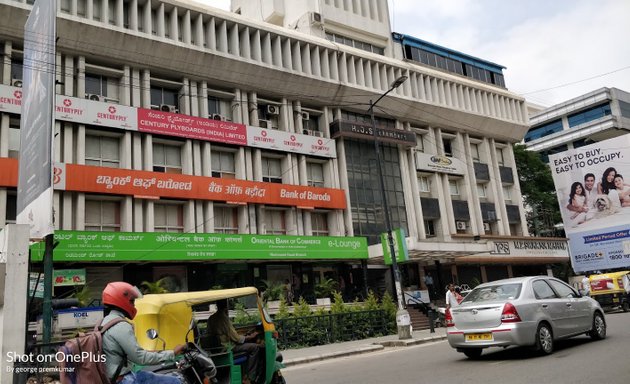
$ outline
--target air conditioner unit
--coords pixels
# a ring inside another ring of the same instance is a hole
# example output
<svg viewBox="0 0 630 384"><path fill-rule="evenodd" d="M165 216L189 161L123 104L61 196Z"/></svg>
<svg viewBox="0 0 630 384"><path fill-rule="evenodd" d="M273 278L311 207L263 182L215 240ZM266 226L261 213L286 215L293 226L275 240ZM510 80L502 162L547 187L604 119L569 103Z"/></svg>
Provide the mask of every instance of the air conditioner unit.
<svg viewBox="0 0 630 384"><path fill-rule="evenodd" d="M466 230L466 222L462 221L458 221L457 220L456 225L457 230Z"/></svg>
<svg viewBox="0 0 630 384"><path fill-rule="evenodd" d="M308 135L320 137L323 137L323 132L319 131L304 129L303 132L303 134Z"/></svg>
<svg viewBox="0 0 630 384"><path fill-rule="evenodd" d="M105 97L100 95L94 94L87 94L86 93L85 98L94 101L105 101Z"/></svg>
<svg viewBox="0 0 630 384"><path fill-rule="evenodd" d="M311 24L315 24L320 25L323 23L323 19L321 14L317 12L310 12L309 16L309 20Z"/></svg>
<svg viewBox="0 0 630 384"><path fill-rule="evenodd" d="M272 115L278 115L280 111L278 106L274 105L267 105L267 114Z"/></svg>
<svg viewBox="0 0 630 384"><path fill-rule="evenodd" d="M150 109L155 110L160 110L160 106L156 105L152 105L151 104Z"/></svg>
<svg viewBox="0 0 630 384"><path fill-rule="evenodd" d="M308 112L301 111L303 112L300 112L301 119L305 121L308 121L310 118L310 116Z"/></svg>
<svg viewBox="0 0 630 384"><path fill-rule="evenodd" d="M485 222L483 223L484 231L487 232L491 232L491 227L490 223Z"/></svg>
<svg viewBox="0 0 630 384"><path fill-rule="evenodd" d="M105 97L104 100L105 102L110 103L114 103L119 104L119 100L118 99L110 98Z"/></svg>
<svg viewBox="0 0 630 384"><path fill-rule="evenodd" d="M277 129L277 127L273 126L273 122L271 120L259 119L259 125L261 128L272 129Z"/></svg>
<svg viewBox="0 0 630 384"><path fill-rule="evenodd" d="M12 79L11 83L12 85L12 86L21 88L23 83L24 82L20 79Z"/></svg>
<svg viewBox="0 0 630 384"><path fill-rule="evenodd" d="M175 105L162 104L161 106L160 104L160 110L166 112L177 113L179 112Z"/></svg>
<svg viewBox="0 0 630 384"><path fill-rule="evenodd" d="M218 114L214 113L216 114L213 114L209 117L213 120L224 121L227 121L226 117L222 115Z"/></svg>

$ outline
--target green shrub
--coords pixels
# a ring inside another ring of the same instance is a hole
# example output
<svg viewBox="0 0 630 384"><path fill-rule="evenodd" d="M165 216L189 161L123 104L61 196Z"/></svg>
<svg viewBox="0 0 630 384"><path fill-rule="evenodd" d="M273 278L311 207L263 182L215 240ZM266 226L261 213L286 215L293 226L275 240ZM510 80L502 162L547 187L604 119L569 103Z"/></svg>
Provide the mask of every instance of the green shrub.
<svg viewBox="0 0 630 384"><path fill-rule="evenodd" d="M302 298L300 298L300 299L297 304L298 305L294 305L293 317L305 317L313 315L312 311L309 304Z"/></svg>
<svg viewBox="0 0 630 384"><path fill-rule="evenodd" d="M283 319L287 318L291 316L286 300L282 298L281 297L279 306L278 311L275 315L274 319Z"/></svg>
<svg viewBox="0 0 630 384"><path fill-rule="evenodd" d="M397 332L396 319L397 306L394 302L392 296L386 291L381 301L381 308L386 312L389 323L389 328L391 332Z"/></svg>
<svg viewBox="0 0 630 384"><path fill-rule="evenodd" d="M342 313L348 312L348 308L345 304L341 293L337 291L333 292L333 301L330 308L330 312L333 314Z"/></svg>
<svg viewBox="0 0 630 384"><path fill-rule="evenodd" d="M315 293L318 298L327 298L332 296L337 288L337 282L329 278L325 278L315 285Z"/></svg>
<svg viewBox="0 0 630 384"><path fill-rule="evenodd" d="M234 326L245 326L254 324L258 323L259 319L258 314L254 315L255 314L250 314L245 310L245 306L243 303L237 302L235 306L236 313L233 322Z"/></svg>

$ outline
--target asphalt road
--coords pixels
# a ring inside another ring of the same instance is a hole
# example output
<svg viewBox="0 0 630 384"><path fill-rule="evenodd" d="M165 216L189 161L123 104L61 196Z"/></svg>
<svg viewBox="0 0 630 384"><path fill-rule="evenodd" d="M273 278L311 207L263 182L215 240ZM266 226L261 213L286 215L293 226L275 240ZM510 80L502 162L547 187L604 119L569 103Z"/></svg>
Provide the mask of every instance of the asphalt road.
<svg viewBox="0 0 630 384"><path fill-rule="evenodd" d="M576 384L580 383L599 384L629 383L630 377L630 313L607 314L608 335L605 340L593 342L588 336L581 336L556 343L554 353L549 356L540 356L526 348L486 349L479 360L470 360L450 347L446 341L420 345L411 347L387 348L382 351L291 367L282 370L288 384L326 383L397 384L409 383L452 384L462 383L541 384Z"/></svg>

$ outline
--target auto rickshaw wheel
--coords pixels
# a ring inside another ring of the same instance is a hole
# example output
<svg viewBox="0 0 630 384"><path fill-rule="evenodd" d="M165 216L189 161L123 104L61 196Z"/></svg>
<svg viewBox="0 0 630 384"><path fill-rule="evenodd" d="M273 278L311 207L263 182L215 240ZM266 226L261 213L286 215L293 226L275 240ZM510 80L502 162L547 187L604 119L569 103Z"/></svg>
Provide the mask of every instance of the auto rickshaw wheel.
<svg viewBox="0 0 630 384"><path fill-rule="evenodd" d="M627 312L630 311L630 303L628 301L624 301L622 304L622 308L623 312Z"/></svg>
<svg viewBox="0 0 630 384"><path fill-rule="evenodd" d="M279 371L276 371L273 375L271 380L271 384L286 384L286 380L285 379Z"/></svg>

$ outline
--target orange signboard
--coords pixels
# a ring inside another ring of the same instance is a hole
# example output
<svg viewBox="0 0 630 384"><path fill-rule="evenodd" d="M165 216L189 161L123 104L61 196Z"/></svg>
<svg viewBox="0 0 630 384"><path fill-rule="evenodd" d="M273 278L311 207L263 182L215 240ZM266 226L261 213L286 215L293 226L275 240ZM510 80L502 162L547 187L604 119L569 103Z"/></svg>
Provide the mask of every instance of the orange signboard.
<svg viewBox="0 0 630 384"><path fill-rule="evenodd" d="M57 164L55 168L55 189L83 192L128 195L145 198L174 198L223 201L234 203L252 203L315 208L343 209L347 207L344 190L239 180L164 173L69 164Z"/></svg>
<svg viewBox="0 0 630 384"><path fill-rule="evenodd" d="M17 187L18 179L18 163L17 159L9 158L0 158L0 187Z"/></svg>

